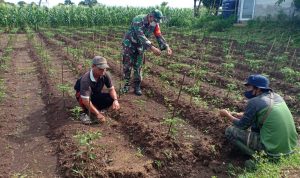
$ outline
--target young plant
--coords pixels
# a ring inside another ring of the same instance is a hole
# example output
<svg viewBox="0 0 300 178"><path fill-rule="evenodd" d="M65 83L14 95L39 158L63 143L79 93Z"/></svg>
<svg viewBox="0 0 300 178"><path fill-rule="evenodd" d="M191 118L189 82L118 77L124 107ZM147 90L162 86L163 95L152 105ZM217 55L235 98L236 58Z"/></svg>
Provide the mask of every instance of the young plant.
<svg viewBox="0 0 300 178"><path fill-rule="evenodd" d="M172 159L173 155L172 157L173 154L171 150L164 150L163 152L165 156L169 159Z"/></svg>
<svg viewBox="0 0 300 178"><path fill-rule="evenodd" d="M0 79L0 100L1 102L6 95L5 92L4 80L2 79Z"/></svg>
<svg viewBox="0 0 300 178"><path fill-rule="evenodd" d="M233 70L235 66L235 64L230 62L231 63L224 63L221 65L225 70L225 75L227 76L231 75L230 74Z"/></svg>
<svg viewBox="0 0 300 178"><path fill-rule="evenodd" d="M175 104L173 108L173 110L172 117L168 119L165 119L165 121L163 121L169 125L168 134L169 136L170 132L173 137L175 133L176 135L177 130L176 129L177 122L178 120L179 119L175 118L176 110L175 106L177 106L179 101L180 97L183 87L184 81L186 76L186 72L184 72L183 78L181 84L177 99ZM174 131L174 126L173 126L175 123L175 129Z"/></svg>
<svg viewBox="0 0 300 178"><path fill-rule="evenodd" d="M170 136L174 138L176 135L178 131L178 127L183 123L183 120L177 117L173 117L175 118L164 118L162 123L169 126L168 133L168 135L172 135Z"/></svg>
<svg viewBox="0 0 300 178"><path fill-rule="evenodd" d="M63 98L64 106L65 108L65 92L70 91L70 87L71 88L68 84L58 84L57 86L58 90L62 92Z"/></svg>
<svg viewBox="0 0 300 178"><path fill-rule="evenodd" d="M235 93L233 92L237 89L237 85L233 83L232 84L230 83L226 85L227 87L227 93L226 97L228 98L229 97L229 93Z"/></svg>
<svg viewBox="0 0 300 178"><path fill-rule="evenodd" d="M263 65L264 61L262 60L248 59L245 60L247 65L249 65L251 70L254 71L256 71Z"/></svg>
<svg viewBox="0 0 300 178"><path fill-rule="evenodd" d="M159 160L155 160L154 163L158 170L159 169L161 168L163 163Z"/></svg>
<svg viewBox="0 0 300 178"><path fill-rule="evenodd" d="M74 120L79 120L80 114L82 112L82 108L78 106L73 107L75 108L70 109L72 116L76 119Z"/></svg>
<svg viewBox="0 0 300 178"><path fill-rule="evenodd" d="M299 81L300 77L300 72L298 71L292 70L294 69L287 67L285 67L280 70L280 71L284 76L286 81L294 83L293 82Z"/></svg>
<svg viewBox="0 0 300 178"><path fill-rule="evenodd" d="M216 155L217 153L215 145L210 145L210 150L213 155Z"/></svg>
<svg viewBox="0 0 300 178"><path fill-rule="evenodd" d="M143 157L144 156L143 151L143 149L139 148L137 148L137 151L136 156L139 157Z"/></svg>
<svg viewBox="0 0 300 178"><path fill-rule="evenodd" d="M89 159L92 160L96 158L96 154L93 151L95 146L94 141L97 139L101 138L102 134L99 132L87 132L85 133L81 132L74 135L74 137L77 141L77 142L81 148L81 150L80 151L76 153L76 155L82 158L84 156Z"/></svg>

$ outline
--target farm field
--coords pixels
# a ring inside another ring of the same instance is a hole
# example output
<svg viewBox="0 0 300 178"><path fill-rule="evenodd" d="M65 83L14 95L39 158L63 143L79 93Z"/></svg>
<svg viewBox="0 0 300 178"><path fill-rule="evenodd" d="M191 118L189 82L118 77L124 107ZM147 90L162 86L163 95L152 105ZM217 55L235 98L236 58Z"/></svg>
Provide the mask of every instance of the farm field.
<svg viewBox="0 0 300 178"><path fill-rule="evenodd" d="M121 76L121 40L127 28L116 26L100 27L91 28L72 28L68 27L48 28L41 28L37 31L27 28L25 33L1 33L0 44L1 69L0 78L1 97L0 112L0 134L4 135L0 140L4 146L0 150L0 154L5 155L0 165L0 175L39 177L82 177L200 177L221 177L236 176L232 171L233 167L242 166L248 157L241 155L224 137L225 128L231 123L218 115L218 109L225 108L238 112L243 111L246 102L242 95L243 89L243 81L252 73L262 73L270 77L272 89L282 95L290 108L298 127L300 122L300 49L287 43L266 43L249 40L240 41L236 39L213 34L209 35L201 31L176 28L164 28L162 33L174 51L174 56L168 57L165 53L160 58L146 52L142 86L144 95L140 97L133 95L133 88L129 94L120 95L121 110L117 112L107 112L108 122L102 125L82 125L78 119L79 110L73 87L77 78L89 69L91 60L95 55L101 55L108 59L111 74L116 88L122 87ZM21 160L29 160L26 164Z"/></svg>

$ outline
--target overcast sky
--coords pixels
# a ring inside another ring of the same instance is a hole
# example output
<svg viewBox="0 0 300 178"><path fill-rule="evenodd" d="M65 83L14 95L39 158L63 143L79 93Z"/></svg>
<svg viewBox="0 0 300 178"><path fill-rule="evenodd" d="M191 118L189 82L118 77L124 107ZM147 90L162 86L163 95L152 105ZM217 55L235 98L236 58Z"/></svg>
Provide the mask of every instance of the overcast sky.
<svg viewBox="0 0 300 178"><path fill-rule="evenodd" d="M160 5L163 1L168 2L168 4L170 7L189 8L193 8L193 1L191 0L146 0L98 0L99 3L104 4L110 6L127 6L144 7ZM42 0L42 4L46 6L51 7L56 5L59 3L64 3L64 0L48 0L48 2L45 1L47 0ZM38 4L39 0L24 0L26 3L35 2ZM16 3L22 0L6 0L5 1L7 2L11 2ZM76 4L83 0L70 0Z"/></svg>

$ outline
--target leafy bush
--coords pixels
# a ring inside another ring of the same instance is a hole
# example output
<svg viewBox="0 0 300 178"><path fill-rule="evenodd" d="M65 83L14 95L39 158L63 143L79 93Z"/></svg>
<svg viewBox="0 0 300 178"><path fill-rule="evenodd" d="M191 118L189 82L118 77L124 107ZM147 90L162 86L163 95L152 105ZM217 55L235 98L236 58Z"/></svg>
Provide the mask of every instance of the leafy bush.
<svg viewBox="0 0 300 178"><path fill-rule="evenodd" d="M225 31L227 29L231 27L232 27L233 23L234 23L236 18L235 16L231 16L231 17L227 19L223 19L219 17L217 20L211 22L209 27L208 30L210 32L215 32L213 31L220 32Z"/></svg>
<svg viewBox="0 0 300 178"><path fill-rule="evenodd" d="M294 82L299 80L300 76L300 72L294 70L288 67L285 67L281 69L280 72L284 75L285 79L286 80L290 82Z"/></svg>
<svg viewBox="0 0 300 178"><path fill-rule="evenodd" d="M241 177L247 178L262 177L289 177L293 175L293 170L296 171L296 175L298 171L298 175L299 173L300 159L300 153L299 149L295 150L294 154L287 156L283 156L278 159L274 160L267 157L265 153L259 153L255 155L254 154L254 158L256 163L256 170L254 171L249 171L245 170L245 172L241 175L238 176Z"/></svg>

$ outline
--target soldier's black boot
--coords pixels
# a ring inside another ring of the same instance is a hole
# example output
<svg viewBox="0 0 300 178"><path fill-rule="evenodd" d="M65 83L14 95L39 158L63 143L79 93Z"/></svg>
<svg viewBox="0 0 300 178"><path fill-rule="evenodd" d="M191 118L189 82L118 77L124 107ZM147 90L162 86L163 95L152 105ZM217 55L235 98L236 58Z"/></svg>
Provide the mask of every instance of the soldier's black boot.
<svg viewBox="0 0 300 178"><path fill-rule="evenodd" d="M125 93L124 94L129 92L130 88L130 86L128 85L126 85L122 88L121 93Z"/></svg>
<svg viewBox="0 0 300 178"><path fill-rule="evenodd" d="M141 87L141 82L135 82L134 92L137 96L141 96L142 94L141 88L140 85Z"/></svg>
<svg viewBox="0 0 300 178"><path fill-rule="evenodd" d="M128 93L130 89L130 85L128 81L125 81L125 84L123 88L122 87L120 92L123 94Z"/></svg>

